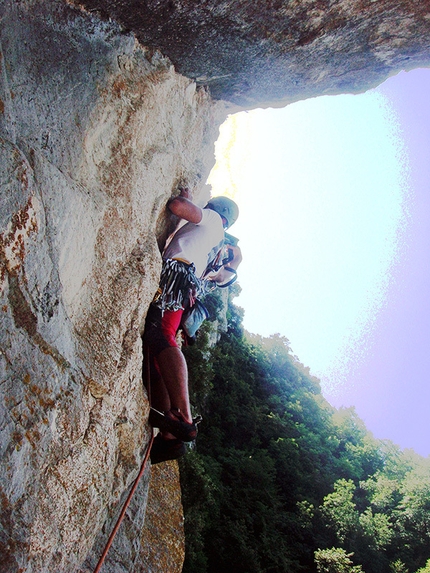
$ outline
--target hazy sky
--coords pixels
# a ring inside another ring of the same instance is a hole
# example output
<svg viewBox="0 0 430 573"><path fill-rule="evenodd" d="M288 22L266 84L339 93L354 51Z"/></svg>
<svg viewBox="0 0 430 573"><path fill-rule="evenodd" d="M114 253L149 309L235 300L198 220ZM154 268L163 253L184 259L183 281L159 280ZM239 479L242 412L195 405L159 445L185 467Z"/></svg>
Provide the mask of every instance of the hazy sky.
<svg viewBox="0 0 430 573"><path fill-rule="evenodd" d="M377 89L361 95L329 96L299 102L282 109L257 110L232 116L221 129L217 150L217 165L210 177L214 195L225 193L235 198L240 205L240 219L231 230L239 239L245 257L238 276L243 291L237 303L245 308L244 325L249 331L267 335L277 332L289 338L294 354L320 378L324 395L335 406L354 406L376 438L388 438L403 447L412 447L422 455L430 455L430 423L428 414L430 358L430 264L428 252L430 244L430 156L430 106L427 101L430 88L430 70L416 70L390 79Z"/></svg>

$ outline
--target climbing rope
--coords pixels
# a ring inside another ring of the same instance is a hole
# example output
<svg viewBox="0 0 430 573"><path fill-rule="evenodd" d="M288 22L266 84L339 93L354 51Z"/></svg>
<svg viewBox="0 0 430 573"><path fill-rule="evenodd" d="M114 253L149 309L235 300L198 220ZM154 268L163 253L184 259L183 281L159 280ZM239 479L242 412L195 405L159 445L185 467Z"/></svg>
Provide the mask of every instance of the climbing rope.
<svg viewBox="0 0 430 573"><path fill-rule="evenodd" d="M147 461L148 461L154 437L154 432L151 427L151 437L148 445L145 454L139 473L126 499L120 514L97 565L93 573L99 573L102 567L108 552L113 542L119 528L123 520L132 498L137 488L141 478L146 468ZM149 403L151 402L150 395L151 397L150 380L150 361L149 350L145 344L144 349L144 360L145 364L144 377L146 384L148 395Z"/></svg>

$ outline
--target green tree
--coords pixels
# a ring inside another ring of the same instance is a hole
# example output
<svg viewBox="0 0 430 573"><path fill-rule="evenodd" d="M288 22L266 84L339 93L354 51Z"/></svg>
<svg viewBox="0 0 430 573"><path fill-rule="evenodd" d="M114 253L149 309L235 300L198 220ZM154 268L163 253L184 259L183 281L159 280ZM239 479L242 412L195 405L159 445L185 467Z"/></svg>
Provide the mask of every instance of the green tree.
<svg viewBox="0 0 430 573"><path fill-rule="evenodd" d="M430 554L430 461L428 457L408 473L399 485L399 492L402 497L393 513L397 526L404 560L411 570L424 565Z"/></svg>
<svg viewBox="0 0 430 573"><path fill-rule="evenodd" d="M399 559L397 559L397 560L390 564L390 569L391 573L408 573L408 571L409 571L404 563Z"/></svg>
<svg viewBox="0 0 430 573"><path fill-rule="evenodd" d="M230 296L227 317L227 330L213 347L216 336L214 323L206 322L194 346L187 349L190 372L192 401L203 416L195 449L180 462L185 515L186 555L183 573L300 573L314 573L330 566L357 572L362 568L368 573L406 573L424 566L430 555L429 538L430 484L429 463L410 452L403 452L391 442L375 440L352 408L337 410L330 406L321 394L319 383L292 353L288 340L278 334L267 338L243 333L242 310L232 305ZM352 565L351 554L359 565ZM215 300L212 308L219 308Z"/></svg>
<svg viewBox="0 0 430 573"><path fill-rule="evenodd" d="M430 573L430 559L429 559L424 567L421 568L416 571L416 573Z"/></svg>
<svg viewBox="0 0 430 573"><path fill-rule="evenodd" d="M343 544L347 539L351 539L358 531L360 526L359 514L356 508L356 505L353 500L355 488L355 483L351 480L342 479L336 481L334 485L334 491L326 496L322 505L321 511L327 522L328 526L335 530L338 541Z"/></svg>
<svg viewBox="0 0 430 573"><path fill-rule="evenodd" d="M350 558L354 555L351 553L347 554L345 550L341 548L334 548L330 549L320 549L315 552L315 561L318 573L362 573L361 565L354 565Z"/></svg>
<svg viewBox="0 0 430 573"><path fill-rule="evenodd" d="M385 548L391 541L394 535L394 533L388 516L381 513L373 513L372 509L369 506L359 517L359 521L361 529L369 547L379 551Z"/></svg>

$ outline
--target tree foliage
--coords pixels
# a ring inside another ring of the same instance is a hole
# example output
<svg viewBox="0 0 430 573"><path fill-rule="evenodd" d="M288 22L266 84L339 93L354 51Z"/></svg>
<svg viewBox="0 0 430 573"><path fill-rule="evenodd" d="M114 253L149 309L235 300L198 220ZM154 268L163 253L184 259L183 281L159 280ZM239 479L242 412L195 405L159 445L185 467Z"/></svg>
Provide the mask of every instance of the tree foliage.
<svg viewBox="0 0 430 573"><path fill-rule="evenodd" d="M375 440L352 408L333 409L323 398L318 382L292 353L288 340L277 334L268 338L244 333L242 325L243 311L230 302L227 314L228 329L214 346L209 344L210 332L204 330L198 343L188 350L192 400L204 417L195 449L182 460L181 469L187 550L183 573L284 573L317 572L414 573L421 567L423 572L430 557L430 463L412 452L403 452L391 442Z"/></svg>
<svg viewBox="0 0 430 573"><path fill-rule="evenodd" d="M315 561L318 573L361 573L362 569L360 565L354 566L350 558L353 554L347 554L345 550L341 548L330 548L332 549L317 550L315 553Z"/></svg>

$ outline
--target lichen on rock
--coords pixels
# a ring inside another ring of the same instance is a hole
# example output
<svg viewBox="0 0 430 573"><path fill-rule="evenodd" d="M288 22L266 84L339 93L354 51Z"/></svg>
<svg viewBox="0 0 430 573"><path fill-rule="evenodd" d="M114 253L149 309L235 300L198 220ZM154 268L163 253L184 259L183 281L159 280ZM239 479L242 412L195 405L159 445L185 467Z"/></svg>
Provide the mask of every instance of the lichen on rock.
<svg viewBox="0 0 430 573"><path fill-rule="evenodd" d="M156 289L161 262L157 238L166 227L165 204L182 179L201 189L214 161L213 146L219 124L226 113L224 104L214 105L207 92L176 72L168 59L141 46L132 34L124 34L116 23L105 23L60 1L26 2L6 1L1 8L0 148L1 206L0 250L1 280L0 396L1 428L0 492L2 505L0 545L1 571L66 572L96 563L124 496L138 473L149 435L147 423L148 403L141 379L142 348L140 338L147 308ZM119 572L119 563L138 553L133 541L143 524L149 472L145 474L134 519L125 524L117 539L125 554L112 551L103 570Z"/></svg>
<svg viewBox="0 0 430 573"><path fill-rule="evenodd" d="M137 0L131 4L118 0L74 0L91 10L98 10L102 15L112 17L135 33L141 43L157 48L171 59L178 71L202 84L209 86L213 97L247 107L278 106L322 94L358 93L375 86L399 71L430 65L430 8L428 3L411 0L270 0L263 2L248 0L208 0L202 3L191 0Z"/></svg>
<svg viewBox="0 0 430 573"><path fill-rule="evenodd" d="M202 203L209 196L204 184L214 161L214 145L222 119L238 107L280 105L321 94L362 91L400 70L430 64L430 13L428 2L392 1L311 0L286 2L155 0L126 3L116 0L4 0L0 6L0 303L2 326L0 338L0 573L92 571L138 470L149 438L147 397L141 381L141 334L160 271L160 248L171 227L163 208L180 183L188 182ZM147 471L105 564L103 572L140 571L141 563L148 563L141 540L149 478ZM170 536L178 572L183 554L179 497L170 498L178 508L176 534ZM150 487L164 491L154 481Z"/></svg>

